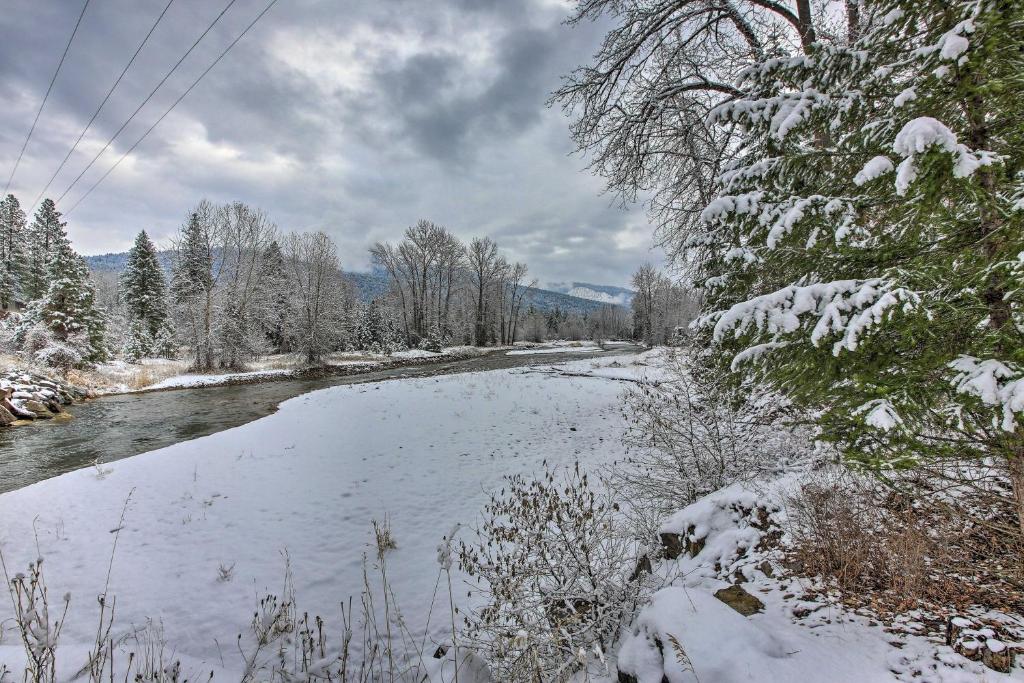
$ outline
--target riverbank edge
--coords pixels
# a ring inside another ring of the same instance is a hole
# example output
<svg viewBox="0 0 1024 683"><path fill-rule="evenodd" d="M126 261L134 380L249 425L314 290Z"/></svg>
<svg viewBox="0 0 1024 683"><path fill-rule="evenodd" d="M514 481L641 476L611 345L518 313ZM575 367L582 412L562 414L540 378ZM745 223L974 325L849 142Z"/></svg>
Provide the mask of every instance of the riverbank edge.
<svg viewBox="0 0 1024 683"><path fill-rule="evenodd" d="M224 379L187 385L145 387L133 390L104 393L103 396L173 391L187 389L199 389L257 384L280 381L325 379L331 377L344 377L405 367L412 367L468 360L504 351L500 349L487 349L480 353L460 352L413 358L405 358L374 360L356 364L315 366L300 368L284 372L225 373Z"/></svg>

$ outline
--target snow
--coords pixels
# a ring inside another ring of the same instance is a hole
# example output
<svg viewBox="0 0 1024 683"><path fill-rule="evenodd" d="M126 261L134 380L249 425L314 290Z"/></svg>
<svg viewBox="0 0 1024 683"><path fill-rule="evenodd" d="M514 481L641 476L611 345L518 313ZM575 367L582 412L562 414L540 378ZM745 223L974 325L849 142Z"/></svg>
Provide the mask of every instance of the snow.
<svg viewBox="0 0 1024 683"><path fill-rule="evenodd" d="M145 387L145 390L153 390L177 388L190 388L226 384L235 381L254 381L278 378L293 375L295 371L286 369L278 369L231 373L209 374L189 374L175 376Z"/></svg>
<svg viewBox="0 0 1024 683"><path fill-rule="evenodd" d="M24 568L40 554L46 559L47 581L53 596L71 591L71 607L61 640L66 652L84 649L96 633L96 594L102 591L114 535L125 499L131 496L113 564L110 593L116 595L118 630L153 619L162 621L167 642L198 670L223 669L235 675L241 659L232 647L237 633L246 632L259 593L279 592L284 570L283 550L289 554L299 609L323 615L335 631L340 627L339 602L361 591L363 556L372 537L371 520L389 518L398 547L388 554L389 577L413 633L419 633L438 578L438 545L455 522L474 523L490 489L506 474L535 471L542 463L601 465L621 456L621 383L596 376L572 377L505 370L327 388L282 403L278 412L247 425L110 464L101 479L93 469L76 471L0 496L0 540L8 567ZM12 664L22 656L15 639L0 642L0 661ZM557 366L571 372L601 371L591 360ZM431 624L431 637L442 641L446 627L436 614ZM218 582L218 566L234 564L233 579ZM0 605L0 623L9 616L10 605Z"/></svg>
<svg viewBox="0 0 1024 683"><path fill-rule="evenodd" d="M747 487L735 483L699 500L668 518L660 531L684 534L705 542L698 555L663 561L654 569L662 583L626 630L616 652L618 670L633 674L639 683L665 683L827 680L831 683L878 683L895 681L943 683L1020 680L1023 672L1019 668L1009 675L999 674L954 653L950 647L920 635L904 632L896 633L834 601L804 598L809 580L779 576L782 553L776 548L760 546L766 519L783 531L787 526L785 501L803 475L795 472ZM763 610L745 618L713 595L730 584L737 571L745 578L739 585L763 604ZM613 669L589 680L604 683L622 680ZM764 509L765 516L751 515L756 509ZM764 572L766 565L772 567L772 577Z"/></svg>
<svg viewBox="0 0 1024 683"><path fill-rule="evenodd" d="M840 334L841 338L833 344L833 354L838 356L842 350L855 351L863 334L884 321L890 310L902 303L905 309L917 303L920 298L914 293L877 278L865 280L844 280L801 286L792 285L777 291L735 304L728 310L701 318L700 325L714 323L714 339L719 340L732 331L737 338L748 332L750 328L774 337L795 332L801 328L801 316L809 314L818 318L810 334L810 342L816 347L830 334Z"/></svg>
<svg viewBox="0 0 1024 683"><path fill-rule="evenodd" d="M929 147L936 145L948 152L956 152L958 143L955 134L944 124L932 117L919 117L906 123L896 137L893 144L893 151L903 157L907 157L926 152Z"/></svg>
<svg viewBox="0 0 1024 683"><path fill-rule="evenodd" d="M855 175L854 180L855 185L860 186L865 184L892 171L894 167L893 163L888 157L879 155L869 160L859 172Z"/></svg>
<svg viewBox="0 0 1024 683"><path fill-rule="evenodd" d="M600 352L604 350L601 347L591 343L581 344L566 344L562 344L550 345L532 348L509 351L505 355L531 355L561 353L579 353Z"/></svg>
<svg viewBox="0 0 1024 683"><path fill-rule="evenodd" d="M616 295L612 295L606 292L597 291L583 286L576 286L566 292L567 295L608 304L624 306L629 304L631 299L626 293L620 293Z"/></svg>
<svg viewBox="0 0 1024 683"><path fill-rule="evenodd" d="M898 108L902 107L908 102L917 99L917 96L915 88L911 87L903 90L894 98L893 105Z"/></svg>
<svg viewBox="0 0 1024 683"><path fill-rule="evenodd" d="M391 358L408 359L416 359L440 357L442 353L428 351L421 349L410 349L408 350L398 351L391 354Z"/></svg>
<svg viewBox="0 0 1024 683"><path fill-rule="evenodd" d="M897 168L896 187L897 194L905 195L910 186L917 179L916 155L923 154L933 146L954 156L954 177L963 178L971 175L980 167L990 165L999 161L999 156L990 152L982 150L973 151L966 146L958 143L956 135L943 123L932 117L925 116L914 119L905 124L896 137L893 144L893 151L904 158Z"/></svg>
<svg viewBox="0 0 1024 683"><path fill-rule="evenodd" d="M1013 432L1017 427L1016 413L1024 412L1024 373L994 359L981 360L970 356L961 356L948 366L957 373L952 383L958 393L975 396L987 405L1002 409L1002 421L1000 426L1004 431Z"/></svg>
<svg viewBox="0 0 1024 683"><path fill-rule="evenodd" d="M903 424L903 420L889 401L882 399L878 399L867 402L853 411L854 415L865 414L865 423L870 426L887 432Z"/></svg>

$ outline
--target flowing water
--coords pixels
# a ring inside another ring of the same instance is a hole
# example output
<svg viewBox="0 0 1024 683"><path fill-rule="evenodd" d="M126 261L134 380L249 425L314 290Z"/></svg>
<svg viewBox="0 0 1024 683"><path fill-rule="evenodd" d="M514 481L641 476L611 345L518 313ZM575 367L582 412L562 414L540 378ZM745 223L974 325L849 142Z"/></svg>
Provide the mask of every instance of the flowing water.
<svg viewBox="0 0 1024 683"><path fill-rule="evenodd" d="M566 353L510 356L499 351L474 358L394 368L344 376L315 379L292 379L251 384L136 393L103 397L68 407L69 416L0 431L0 494L70 471L92 465L95 461L109 462L239 426L274 412L280 403L293 397L330 386L371 382L393 379L501 369L537 365L639 351L638 347L617 346L602 353Z"/></svg>

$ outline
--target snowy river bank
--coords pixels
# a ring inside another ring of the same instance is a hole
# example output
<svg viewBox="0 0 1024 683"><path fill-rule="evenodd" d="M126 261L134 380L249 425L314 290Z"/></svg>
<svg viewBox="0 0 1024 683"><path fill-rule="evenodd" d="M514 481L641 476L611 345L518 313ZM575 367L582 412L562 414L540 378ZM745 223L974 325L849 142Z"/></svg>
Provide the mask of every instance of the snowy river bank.
<svg viewBox="0 0 1024 683"><path fill-rule="evenodd" d="M305 377L273 377L271 381L256 382L251 380L224 385L169 388L156 392L138 392L106 396L70 407L65 419L0 431L0 493L29 485L43 479L92 465L97 461L105 463L239 426L273 413L281 402L312 391L338 385L374 382L398 378L432 376L526 366L550 361L541 356L509 356L500 351L481 355L406 360L387 367L344 366L333 369L331 373L311 373ZM636 353L637 347L617 347L601 356ZM558 355L558 360L591 357L566 352Z"/></svg>
<svg viewBox="0 0 1024 683"><path fill-rule="evenodd" d="M285 570L281 553L288 551L298 604L337 622L338 603L361 591L363 559L372 538L371 521L389 519L398 547L388 555L392 586L411 619L421 618L437 582L436 546L455 521L472 524L487 494L506 474L535 471L542 462L598 466L621 456L620 382L609 378L553 375L523 367L330 387L283 402L277 412L248 424L96 468L82 469L0 495L0 536L7 565L21 569L40 554L46 559L48 584L53 595L70 591L72 602L62 639L70 645L90 643L95 631L96 595L103 587L112 543L125 501L129 500L111 575L110 593L117 596L119 629L158 619L178 654L206 669L237 659L237 652L223 650L248 626L257 592L278 591ZM571 363L581 372L608 365L629 366L638 377L649 370L639 358L608 357ZM0 661L18 656L14 646L0 646ZM0 622L7 618L8 605L0 608ZM231 567L229 580L223 578L221 568Z"/></svg>

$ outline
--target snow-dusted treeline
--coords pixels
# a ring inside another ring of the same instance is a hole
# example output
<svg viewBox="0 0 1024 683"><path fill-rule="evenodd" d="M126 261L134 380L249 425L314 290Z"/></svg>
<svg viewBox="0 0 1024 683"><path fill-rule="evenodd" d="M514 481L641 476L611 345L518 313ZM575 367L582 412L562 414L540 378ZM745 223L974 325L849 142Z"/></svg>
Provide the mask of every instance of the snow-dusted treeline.
<svg viewBox="0 0 1024 683"><path fill-rule="evenodd" d="M489 343L510 344L522 335L520 330L528 288L536 285L536 281L527 282L527 265L522 263L510 263L499 252L498 245L489 238L475 238L467 245L444 227L427 221L421 221L407 229L399 244L377 243L371 250L374 262L388 274L398 301L404 331L410 341L426 340L429 347L437 347L455 340L480 345Z"/></svg>
<svg viewBox="0 0 1024 683"><path fill-rule="evenodd" d="M648 263L641 266L633 275L631 283L635 293L631 302L633 321L633 337L648 344L668 345L681 343L688 334L687 330L690 322L696 317L699 304L698 295L690 288L677 282Z"/></svg>

